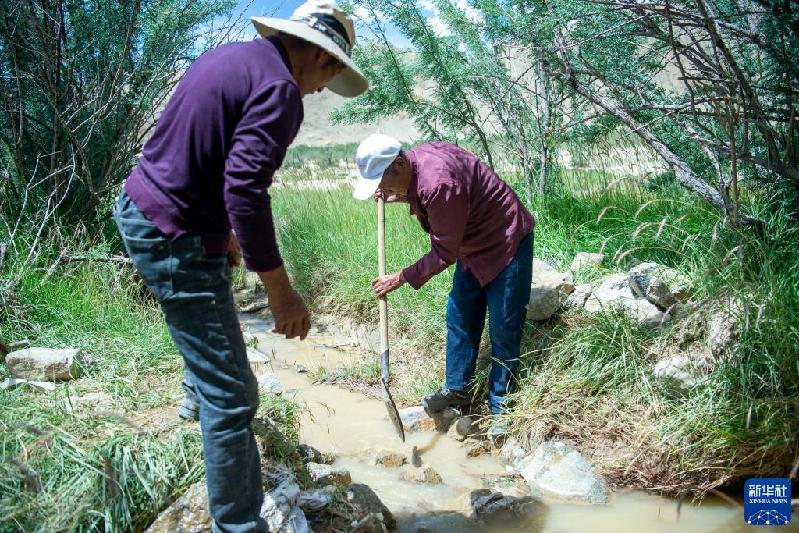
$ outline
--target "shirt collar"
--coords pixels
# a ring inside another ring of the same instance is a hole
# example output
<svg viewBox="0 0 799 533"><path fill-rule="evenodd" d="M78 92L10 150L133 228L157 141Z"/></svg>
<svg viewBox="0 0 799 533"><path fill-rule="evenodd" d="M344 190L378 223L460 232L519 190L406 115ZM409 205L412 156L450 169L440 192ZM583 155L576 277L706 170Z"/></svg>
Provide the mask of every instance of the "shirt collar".
<svg viewBox="0 0 799 533"><path fill-rule="evenodd" d="M293 72L291 62L285 47L281 39L274 35L266 38L265 40L271 43L276 49L280 55L289 72L293 75Z"/></svg>

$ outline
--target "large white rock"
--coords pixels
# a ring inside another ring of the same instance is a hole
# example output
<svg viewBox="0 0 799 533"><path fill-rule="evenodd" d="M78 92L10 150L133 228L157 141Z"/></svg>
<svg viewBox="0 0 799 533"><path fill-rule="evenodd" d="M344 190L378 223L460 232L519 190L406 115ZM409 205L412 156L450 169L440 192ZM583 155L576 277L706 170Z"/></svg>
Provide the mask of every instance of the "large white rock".
<svg viewBox="0 0 799 533"><path fill-rule="evenodd" d="M310 533L310 529L303 511L299 506L300 488L292 479L287 479L265 495L259 515L266 521L270 532L293 533Z"/></svg>
<svg viewBox="0 0 799 533"><path fill-rule="evenodd" d="M32 347L9 353L6 357L5 363L9 371L18 378L42 381L67 381L80 376L82 352L77 349L55 349Z"/></svg>
<svg viewBox="0 0 799 533"><path fill-rule="evenodd" d="M537 259L533 259L533 273L530 298L527 308L527 319L541 321L549 319L560 307L563 302L574 290L573 278L570 272L560 273L547 263Z"/></svg>
<svg viewBox="0 0 799 533"><path fill-rule="evenodd" d="M634 275L640 275L649 278L658 278L663 281L672 293L678 297L687 295L691 287L690 279L685 275L673 268L653 262L643 262L630 269L629 274Z"/></svg>
<svg viewBox="0 0 799 533"><path fill-rule="evenodd" d="M545 441L531 454L517 463L517 469L529 486L533 495L564 501L571 501L598 504L608 503L609 490L602 476L596 473L592 465L578 452L561 441Z"/></svg>
<svg viewBox="0 0 799 533"><path fill-rule="evenodd" d="M592 314L598 313L610 309L620 309L632 319L640 324L650 326L659 326L671 319L670 313L661 311L653 304L644 298L636 298L629 284L627 274L618 273L607 276L585 301L585 310Z"/></svg>
<svg viewBox="0 0 799 533"><path fill-rule="evenodd" d="M605 261L605 254L601 253L578 252L575 256L571 264L570 269L575 272L581 269L592 266L599 266Z"/></svg>

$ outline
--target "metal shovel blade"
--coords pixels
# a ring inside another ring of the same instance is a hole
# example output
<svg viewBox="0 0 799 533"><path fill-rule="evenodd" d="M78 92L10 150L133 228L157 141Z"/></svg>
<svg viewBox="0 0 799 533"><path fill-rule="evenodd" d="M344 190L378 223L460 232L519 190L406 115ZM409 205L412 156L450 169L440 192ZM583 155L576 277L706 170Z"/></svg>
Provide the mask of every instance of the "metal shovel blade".
<svg viewBox="0 0 799 533"><path fill-rule="evenodd" d="M388 351L386 350L381 355L381 372L382 370L381 380L383 400L387 410L389 419L394 427L397 434L402 441L405 442L405 437L404 428L396 405L391 395L388 384Z"/></svg>

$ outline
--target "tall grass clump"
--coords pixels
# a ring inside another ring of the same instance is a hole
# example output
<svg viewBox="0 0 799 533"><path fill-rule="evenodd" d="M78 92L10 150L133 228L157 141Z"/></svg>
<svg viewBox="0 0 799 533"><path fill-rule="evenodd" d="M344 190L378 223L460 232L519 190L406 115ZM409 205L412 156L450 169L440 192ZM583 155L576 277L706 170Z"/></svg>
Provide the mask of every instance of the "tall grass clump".
<svg viewBox="0 0 799 533"><path fill-rule="evenodd" d="M0 393L0 531L139 531L145 529L162 509L204 476L200 426L178 420L174 410L181 397L182 360L172 344L158 307L129 266L89 262L65 265L48 277L44 268L26 270L0 310L0 338L8 342L26 340L33 346L80 348L88 360L80 378L57 385L55 392L46 392L24 385ZM298 439L298 407L280 398L262 394L258 430L268 459L282 460L291 455ZM0 380L10 376L6 368L0 364Z"/></svg>

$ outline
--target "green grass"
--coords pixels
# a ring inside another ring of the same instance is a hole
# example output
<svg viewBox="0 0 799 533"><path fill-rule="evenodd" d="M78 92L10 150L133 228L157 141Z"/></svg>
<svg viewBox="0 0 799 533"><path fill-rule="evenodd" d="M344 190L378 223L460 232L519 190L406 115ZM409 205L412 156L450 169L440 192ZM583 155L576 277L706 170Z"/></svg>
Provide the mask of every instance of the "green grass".
<svg viewBox="0 0 799 533"><path fill-rule="evenodd" d="M67 268L42 285L42 272L29 272L0 312L0 338L9 341L27 339L35 346L81 348L93 361L81 378L60 385L53 394L22 387L0 394L0 531L127 531L144 529L164 507L204 476L199 425L178 421L174 409L181 397L182 362L171 341L157 306L128 268L98 264ZM298 438L297 407L277 397L262 394L258 428L272 459L288 459ZM101 392L106 398L101 404L80 402L83 394ZM0 379L7 376L6 368L0 365Z"/></svg>
<svg viewBox="0 0 799 533"><path fill-rule="evenodd" d="M799 235L786 212L758 203L759 191L745 197L750 209L767 219L762 229L733 230L707 205L685 193L667 175L646 188L596 172L572 172L561 177L557 191L547 198L537 198L531 208L537 218L535 255L565 270L577 251L604 252L609 259L603 267L578 272L576 282L589 282L642 261L655 261L675 268L691 281L693 300L701 304L736 294L751 306L746 308L738 349L733 357L720 361L703 384L680 396L656 383L651 372L663 345L673 342L671 329L646 330L613 313L590 317L567 313L558 320L525 326L521 377L511 416L516 431L522 433L536 421L546 422L561 438L570 438L595 451L623 442L627 453L607 461L597 458L604 471L616 481L669 493L702 492L749 475L787 476L799 452L799 303ZM276 193L274 203L281 231L281 251L300 289L318 309L375 323L378 311L369 285L376 272L376 219L374 202L355 202L346 188L330 191L298 191L287 188ZM451 269L434 278L418 292L406 286L389 296L391 325L410 345L404 354L415 354L416 363L403 366L398 397L417 399L443 381L444 311L451 280ZM410 264L429 250L429 240L404 205L387 205L387 269L394 272Z"/></svg>

